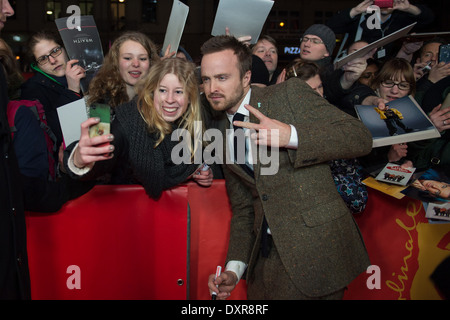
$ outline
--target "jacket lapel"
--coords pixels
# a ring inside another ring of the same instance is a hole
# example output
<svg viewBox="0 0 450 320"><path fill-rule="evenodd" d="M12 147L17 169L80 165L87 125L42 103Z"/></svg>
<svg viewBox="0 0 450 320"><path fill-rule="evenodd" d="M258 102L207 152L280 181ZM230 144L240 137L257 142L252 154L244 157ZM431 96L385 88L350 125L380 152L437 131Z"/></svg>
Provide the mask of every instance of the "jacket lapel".
<svg viewBox="0 0 450 320"><path fill-rule="evenodd" d="M268 113L268 103L263 99L263 95L258 93L261 93L260 88L256 87L252 87L252 93L250 99L250 106L251 106L258 110L265 115L269 114ZM255 146L257 147L256 158L256 163L253 165L255 178L256 179L259 177L260 173L260 169L261 163L260 159L259 150L258 151L259 146ZM249 117L250 122L255 123L259 123L259 121L251 112L250 114L250 119Z"/></svg>

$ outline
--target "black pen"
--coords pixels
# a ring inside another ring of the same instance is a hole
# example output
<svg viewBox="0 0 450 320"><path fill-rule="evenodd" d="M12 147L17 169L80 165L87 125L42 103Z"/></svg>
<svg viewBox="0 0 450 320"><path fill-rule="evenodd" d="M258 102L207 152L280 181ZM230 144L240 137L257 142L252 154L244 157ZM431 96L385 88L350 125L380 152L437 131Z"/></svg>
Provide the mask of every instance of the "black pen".
<svg viewBox="0 0 450 320"><path fill-rule="evenodd" d="M221 272L221 266L217 266L216 270L215 279L215 280L220 276ZM217 294L216 292L212 292L212 296L211 298L212 300L216 300ZM218 287L217 284L216 287Z"/></svg>

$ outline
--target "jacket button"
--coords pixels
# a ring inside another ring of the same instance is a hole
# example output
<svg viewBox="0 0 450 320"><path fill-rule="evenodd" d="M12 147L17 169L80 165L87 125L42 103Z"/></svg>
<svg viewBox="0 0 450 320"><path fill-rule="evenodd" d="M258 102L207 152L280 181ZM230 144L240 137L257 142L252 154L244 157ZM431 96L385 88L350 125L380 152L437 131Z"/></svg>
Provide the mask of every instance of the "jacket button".
<svg viewBox="0 0 450 320"><path fill-rule="evenodd" d="M269 198L267 194L263 194L262 196L262 200L265 201L269 200L267 199Z"/></svg>

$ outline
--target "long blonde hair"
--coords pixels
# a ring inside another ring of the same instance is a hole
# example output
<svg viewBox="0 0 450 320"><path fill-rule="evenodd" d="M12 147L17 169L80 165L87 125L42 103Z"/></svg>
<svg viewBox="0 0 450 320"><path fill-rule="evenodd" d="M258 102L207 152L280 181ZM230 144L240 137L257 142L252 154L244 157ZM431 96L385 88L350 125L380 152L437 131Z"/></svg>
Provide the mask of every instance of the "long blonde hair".
<svg viewBox="0 0 450 320"><path fill-rule="evenodd" d="M186 111L177 122L179 123L177 128L186 129L193 139L203 133L203 126L201 122L201 105L198 84L195 72L195 65L192 63L180 58L167 58L153 65L145 79L140 83L137 90L138 94L138 109L142 117L147 124L150 132L155 132L159 133L159 137L154 147L159 145L166 135L171 134L173 130L173 126L162 118L154 106L154 94L165 75L170 74L176 75L182 85L189 100L189 105ZM198 144L196 143L189 145L192 156L194 154Z"/></svg>

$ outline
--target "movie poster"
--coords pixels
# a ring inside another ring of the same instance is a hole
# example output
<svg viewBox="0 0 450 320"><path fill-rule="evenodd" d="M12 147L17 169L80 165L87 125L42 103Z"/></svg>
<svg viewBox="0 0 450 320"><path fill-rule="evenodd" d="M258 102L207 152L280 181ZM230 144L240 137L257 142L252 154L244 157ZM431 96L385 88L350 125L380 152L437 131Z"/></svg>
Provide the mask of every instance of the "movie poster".
<svg viewBox="0 0 450 320"><path fill-rule="evenodd" d="M79 64L86 70L86 77L81 80L81 88L84 94L88 89L89 83L103 63L103 51L101 42L93 16L80 16L80 26L76 28L68 28L67 21L69 17L60 18L55 20L59 32L63 41L69 59L77 59Z"/></svg>

